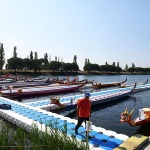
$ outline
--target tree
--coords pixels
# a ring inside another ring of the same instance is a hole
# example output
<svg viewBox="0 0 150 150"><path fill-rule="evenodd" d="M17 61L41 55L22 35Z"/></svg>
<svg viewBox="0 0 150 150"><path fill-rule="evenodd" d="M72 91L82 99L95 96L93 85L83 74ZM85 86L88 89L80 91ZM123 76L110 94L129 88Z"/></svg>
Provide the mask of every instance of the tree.
<svg viewBox="0 0 150 150"><path fill-rule="evenodd" d="M135 64L133 62L132 64L132 68L135 68Z"/></svg>
<svg viewBox="0 0 150 150"><path fill-rule="evenodd" d="M45 53L44 58L44 69L46 70L48 62L48 55L49 54Z"/></svg>
<svg viewBox="0 0 150 150"><path fill-rule="evenodd" d="M14 69L15 71L15 73L17 69L22 70L24 68L24 64L22 58L17 58L19 57L15 58L11 58L7 60L8 68L9 69Z"/></svg>
<svg viewBox="0 0 150 150"><path fill-rule="evenodd" d="M116 73L117 72L121 72L122 70L122 68L117 66L115 68Z"/></svg>
<svg viewBox="0 0 150 150"><path fill-rule="evenodd" d="M106 65L108 65L107 60L105 64Z"/></svg>
<svg viewBox="0 0 150 150"><path fill-rule="evenodd" d="M117 62L117 67L119 67L119 62Z"/></svg>
<svg viewBox="0 0 150 150"><path fill-rule="evenodd" d="M57 61L57 56L55 56L55 61Z"/></svg>
<svg viewBox="0 0 150 150"><path fill-rule="evenodd" d="M37 60L38 59L38 55L36 51L34 54L34 60Z"/></svg>
<svg viewBox="0 0 150 150"><path fill-rule="evenodd" d="M30 55L30 60L33 60L33 52L31 50Z"/></svg>
<svg viewBox="0 0 150 150"><path fill-rule="evenodd" d="M49 57L49 62L51 62L51 54Z"/></svg>
<svg viewBox="0 0 150 150"><path fill-rule="evenodd" d="M128 72L132 72L131 73L135 72L135 68L134 67L130 67L129 69L128 67Z"/></svg>
<svg viewBox="0 0 150 150"><path fill-rule="evenodd" d="M97 64L91 64L91 70L95 72L95 71L99 71L99 65Z"/></svg>
<svg viewBox="0 0 150 150"><path fill-rule="evenodd" d="M87 65L88 64L87 59L86 57L85 61L85 65Z"/></svg>
<svg viewBox="0 0 150 150"><path fill-rule="evenodd" d="M83 67L84 71L91 71L91 66L93 65L89 63L87 64Z"/></svg>
<svg viewBox="0 0 150 150"><path fill-rule="evenodd" d="M114 61L112 65L113 66L115 67L116 65Z"/></svg>
<svg viewBox="0 0 150 150"><path fill-rule="evenodd" d="M49 65L49 68L51 71L52 69L54 73L55 70L59 70L61 66L61 62L53 61L51 61Z"/></svg>
<svg viewBox="0 0 150 150"><path fill-rule="evenodd" d="M64 70L67 71L71 71L72 69L72 63L66 63L64 66Z"/></svg>
<svg viewBox="0 0 150 150"><path fill-rule="evenodd" d="M34 72L37 72L37 70L41 70L42 62L40 60L36 59L35 59L31 62L33 62L33 66Z"/></svg>
<svg viewBox="0 0 150 150"><path fill-rule="evenodd" d="M72 70L75 71L79 71L79 67L77 63L72 63Z"/></svg>
<svg viewBox="0 0 150 150"><path fill-rule="evenodd" d="M126 63L125 70L126 71L128 71L128 65Z"/></svg>
<svg viewBox="0 0 150 150"><path fill-rule="evenodd" d="M3 44L0 44L0 69L2 70L3 67L5 63L5 56L4 58L5 54L4 51Z"/></svg>
<svg viewBox="0 0 150 150"><path fill-rule="evenodd" d="M77 56L75 55L74 54L73 63L76 63L77 65Z"/></svg>
<svg viewBox="0 0 150 150"><path fill-rule="evenodd" d="M32 61L34 61L28 58L24 58L26 59L23 59L24 69L27 70L25 69L29 70L32 69Z"/></svg>
<svg viewBox="0 0 150 150"><path fill-rule="evenodd" d="M13 58L17 58L17 54L16 50L17 52L17 47L15 45L13 53Z"/></svg>

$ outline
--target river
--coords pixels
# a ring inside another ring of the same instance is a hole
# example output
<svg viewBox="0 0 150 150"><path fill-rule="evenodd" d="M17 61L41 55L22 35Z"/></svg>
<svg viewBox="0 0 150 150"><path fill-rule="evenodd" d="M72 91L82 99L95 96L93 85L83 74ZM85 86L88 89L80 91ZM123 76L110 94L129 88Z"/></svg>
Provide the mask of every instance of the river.
<svg viewBox="0 0 150 150"><path fill-rule="evenodd" d="M116 132L119 134L124 134L130 136L136 133L137 133L150 136L150 132L149 127L150 129L150 124L140 127L133 127L126 123L122 124L120 122L120 116L121 114L127 107L130 112L134 108L134 112L132 117L133 119L138 115L140 107L141 108L146 107L150 107L150 90L146 90L146 91L139 92L132 95L128 97L123 99L117 100L117 102L112 102L108 104L103 105L99 105L95 107L92 108L92 114L90 120L93 124L99 127L102 127L108 130L111 130ZM136 82L139 83L143 83L148 79L150 82L150 75L79 75L79 80L88 79L88 81L90 81L94 80L94 82L117 82L124 81L127 77L127 81L126 84L132 84ZM32 101L43 100L48 99L52 95L47 95L45 96L31 97L19 99L14 99L23 103L24 103ZM87 91L87 92L91 92L96 91L91 88L87 89L81 90L71 93L59 94L56 94L60 97L61 96L73 95ZM64 114L63 113L62 111L56 111L56 113ZM54 76L59 78L60 79L64 77L65 76ZM106 89L101 89L103 90L107 90L112 88L104 88ZM72 79L76 76L71 76L70 79ZM76 115L73 115L72 118L76 118Z"/></svg>

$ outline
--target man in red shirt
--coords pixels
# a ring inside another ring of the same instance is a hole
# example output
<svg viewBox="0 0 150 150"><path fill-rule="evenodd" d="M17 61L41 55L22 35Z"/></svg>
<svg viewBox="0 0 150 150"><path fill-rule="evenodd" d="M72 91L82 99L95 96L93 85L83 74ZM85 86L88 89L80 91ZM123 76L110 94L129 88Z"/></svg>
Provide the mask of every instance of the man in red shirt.
<svg viewBox="0 0 150 150"><path fill-rule="evenodd" d="M89 98L91 96L90 93L85 93L85 97L81 99L78 100L77 105L77 110L78 122L75 128L75 133L78 134L78 129L81 125L83 122L84 120L86 125L86 121L89 121L89 117L91 116L91 104Z"/></svg>

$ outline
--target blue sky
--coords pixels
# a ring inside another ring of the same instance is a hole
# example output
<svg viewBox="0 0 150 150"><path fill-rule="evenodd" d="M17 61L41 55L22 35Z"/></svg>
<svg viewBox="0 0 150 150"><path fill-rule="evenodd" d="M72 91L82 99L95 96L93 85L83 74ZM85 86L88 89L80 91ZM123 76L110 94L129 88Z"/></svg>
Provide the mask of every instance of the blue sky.
<svg viewBox="0 0 150 150"><path fill-rule="evenodd" d="M38 58L43 58L45 53L48 53L53 61L56 55L65 62L72 63L75 54L77 57L77 62L81 70L83 69L85 58L89 59L91 63L95 63L100 65L104 65L106 61L110 64L119 62L120 66L124 69L127 63L130 68L133 62L136 67L150 67L149 55L150 51L150 18L149 20L150 12L150 0L0 0L0 43L4 43L5 57L7 59L13 56L13 47L17 46L18 57L25 58L30 55L31 50L38 53Z"/></svg>

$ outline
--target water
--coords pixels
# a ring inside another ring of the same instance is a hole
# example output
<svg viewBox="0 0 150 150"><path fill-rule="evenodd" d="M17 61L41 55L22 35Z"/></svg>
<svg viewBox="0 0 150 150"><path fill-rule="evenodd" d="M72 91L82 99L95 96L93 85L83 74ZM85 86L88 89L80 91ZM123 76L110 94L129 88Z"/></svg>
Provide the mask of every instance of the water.
<svg viewBox="0 0 150 150"><path fill-rule="evenodd" d="M96 126L105 128L105 129L114 131L118 133L123 134L130 136L136 133L142 134L150 136L150 132L149 127L150 129L150 124L140 127L133 127L126 123L122 124L120 122L120 116L121 114L127 107L130 112L133 108L135 110L132 117L134 119L138 114L139 108L148 107L150 107L150 90L146 90L138 93L133 94L129 97L122 99L116 101L118 102L112 102L108 104L96 106L97 107L92 107L92 114L90 120ZM100 75L80 75L79 78L80 80L87 79L90 81L94 80L94 82L118 82L123 81L127 78L128 79L126 83L127 84L132 84L136 82L139 83L144 83L148 78L150 82L150 75ZM45 95L47 96L33 97L19 99L15 99L23 103L33 101L49 99L52 95ZM73 95L80 93L80 94L86 91L90 92L94 91L96 91L91 88L89 89L80 90L72 93L56 94L60 97L74 94ZM65 114L65 112L60 111L56 111L56 113ZM64 76L54 76L61 79ZM72 76L70 78L72 79L76 76ZM73 115L73 118L76 118L76 115ZM103 89L101 90L106 90L111 88L106 88L108 89Z"/></svg>

